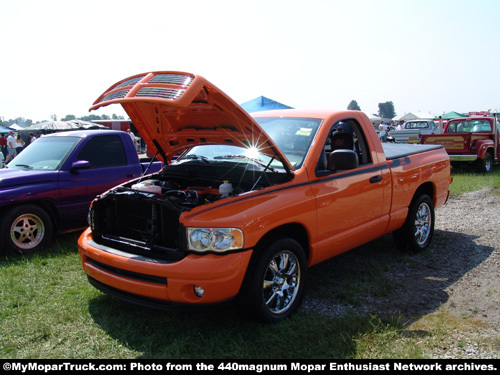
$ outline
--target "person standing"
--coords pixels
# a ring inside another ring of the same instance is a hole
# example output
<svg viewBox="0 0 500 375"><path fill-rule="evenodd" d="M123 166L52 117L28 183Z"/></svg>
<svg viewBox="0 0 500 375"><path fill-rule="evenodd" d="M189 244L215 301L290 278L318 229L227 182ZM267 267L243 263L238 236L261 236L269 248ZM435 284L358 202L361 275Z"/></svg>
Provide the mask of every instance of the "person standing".
<svg viewBox="0 0 500 375"><path fill-rule="evenodd" d="M16 153L19 154L23 149L25 145L25 143L22 139L19 133L18 134L16 138Z"/></svg>
<svg viewBox="0 0 500 375"><path fill-rule="evenodd" d="M382 143L387 141L387 128L386 126L382 121L379 126L379 137Z"/></svg>
<svg viewBox="0 0 500 375"><path fill-rule="evenodd" d="M6 159L8 154L7 147L7 138L5 137L5 133L1 133L0 136L0 150L3 155L3 160L5 160Z"/></svg>
<svg viewBox="0 0 500 375"><path fill-rule="evenodd" d="M137 136L136 138L135 134L131 131L130 127L128 130L127 128L127 132L131 138L133 142L134 146L138 152Z"/></svg>
<svg viewBox="0 0 500 375"><path fill-rule="evenodd" d="M16 148L17 146L16 141L14 137L14 132L10 130L8 138L7 139L7 144L8 154L4 164L7 164L11 160L17 155Z"/></svg>

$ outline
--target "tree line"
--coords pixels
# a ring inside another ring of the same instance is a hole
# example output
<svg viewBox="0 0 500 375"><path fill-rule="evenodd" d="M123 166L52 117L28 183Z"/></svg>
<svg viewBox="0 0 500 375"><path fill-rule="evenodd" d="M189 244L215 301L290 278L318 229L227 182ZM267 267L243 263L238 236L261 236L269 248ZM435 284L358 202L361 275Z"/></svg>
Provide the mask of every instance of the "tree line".
<svg viewBox="0 0 500 375"><path fill-rule="evenodd" d="M379 103L378 106L379 107L378 114L381 118L390 119L391 119L396 116L394 105L392 101L390 101L383 103ZM351 100L347 108L349 110L361 110L361 109L356 100Z"/></svg>
<svg viewBox="0 0 500 375"><path fill-rule="evenodd" d="M124 117L113 114L110 116L104 114L102 115L96 115L92 114L84 116L78 117L78 118L72 114L68 114L59 121L82 120L82 121L103 120L112 120L124 119ZM378 114L381 118L390 119L396 116L394 105L392 101L387 102L378 104L379 109ZM0 116L0 125L9 126L16 124L22 127L25 127L33 124L33 120L20 117L15 119L3 120ZM361 110L361 109L356 100L351 100L347 108L349 110ZM57 121L57 115L51 115L51 121Z"/></svg>

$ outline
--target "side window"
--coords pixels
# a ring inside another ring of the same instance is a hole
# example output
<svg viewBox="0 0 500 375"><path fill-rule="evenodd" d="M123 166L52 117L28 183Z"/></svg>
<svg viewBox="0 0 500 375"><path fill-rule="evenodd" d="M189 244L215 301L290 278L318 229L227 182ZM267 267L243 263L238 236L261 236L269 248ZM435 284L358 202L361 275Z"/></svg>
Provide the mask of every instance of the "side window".
<svg viewBox="0 0 500 375"><path fill-rule="evenodd" d="M79 153L77 157L78 160L88 160L91 164L92 168L99 168L115 166L121 166L127 164L126 156L121 139L118 135L107 135L103 136L98 136L90 139Z"/></svg>
<svg viewBox="0 0 500 375"><path fill-rule="evenodd" d="M371 155L365 135L359 123L353 119L345 119L334 124L324 144L324 149L316 168L317 175L324 174L318 171L329 172L329 161L331 153L337 150L351 150L357 155L359 165L371 163Z"/></svg>

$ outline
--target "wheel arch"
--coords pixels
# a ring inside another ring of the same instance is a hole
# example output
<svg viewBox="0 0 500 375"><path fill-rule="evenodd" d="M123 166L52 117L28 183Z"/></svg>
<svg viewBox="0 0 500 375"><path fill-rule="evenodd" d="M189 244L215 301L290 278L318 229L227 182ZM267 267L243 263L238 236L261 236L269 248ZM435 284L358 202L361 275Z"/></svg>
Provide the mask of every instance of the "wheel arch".
<svg viewBox="0 0 500 375"><path fill-rule="evenodd" d="M299 243L303 249L305 253L306 259L309 259L310 251L309 242L309 235L306 229L302 224L298 223L288 223L274 228L268 232L260 239L255 247L254 254L255 255L259 254L263 248L279 238L289 237L293 239Z"/></svg>
<svg viewBox="0 0 500 375"><path fill-rule="evenodd" d="M436 190L434 185L433 183L429 181L424 183L418 187L414 194L410 205L420 196L423 195L427 195L431 198L434 205L436 205L437 198L435 195Z"/></svg>
<svg viewBox="0 0 500 375"><path fill-rule="evenodd" d="M52 224L55 232L59 227L59 216L57 210L55 206L52 202L45 200L28 200L26 201L21 201L10 203L12 204L5 205L0 208L0 212L6 212L16 207L27 205L32 205L37 206L42 209L46 211L50 218Z"/></svg>

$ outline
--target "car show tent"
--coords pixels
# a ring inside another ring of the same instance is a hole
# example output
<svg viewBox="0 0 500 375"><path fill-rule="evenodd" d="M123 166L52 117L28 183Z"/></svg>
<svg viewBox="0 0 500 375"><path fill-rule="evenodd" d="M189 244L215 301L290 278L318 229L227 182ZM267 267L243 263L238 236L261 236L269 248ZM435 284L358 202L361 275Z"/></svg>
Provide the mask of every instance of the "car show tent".
<svg viewBox="0 0 500 375"><path fill-rule="evenodd" d="M0 125L0 133L8 133L12 130L14 129L11 129L2 125Z"/></svg>
<svg viewBox="0 0 500 375"><path fill-rule="evenodd" d="M256 98L240 104L243 109L249 113L269 110L280 109L292 109L293 107L283 104L263 96L260 96Z"/></svg>
<svg viewBox="0 0 500 375"><path fill-rule="evenodd" d="M42 130L49 132L61 131L76 130L102 129L108 129L108 127L91 122L80 120L70 120L68 121L45 121L31 125L31 126L24 128L25 131Z"/></svg>
<svg viewBox="0 0 500 375"><path fill-rule="evenodd" d="M443 119L452 119L457 118L466 117L467 115L453 111L452 111L436 117L440 118L439 117Z"/></svg>
<svg viewBox="0 0 500 375"><path fill-rule="evenodd" d="M420 112L410 112L399 118L400 121L407 121L411 120L424 119L431 120L435 118L436 116L430 113Z"/></svg>
<svg viewBox="0 0 500 375"><path fill-rule="evenodd" d="M86 121L80 120L71 120L67 121L43 121L32 125L17 131L25 142L29 142L29 134L32 133L37 136L56 132L67 131L81 130L100 129L109 129L108 127L94 123Z"/></svg>

